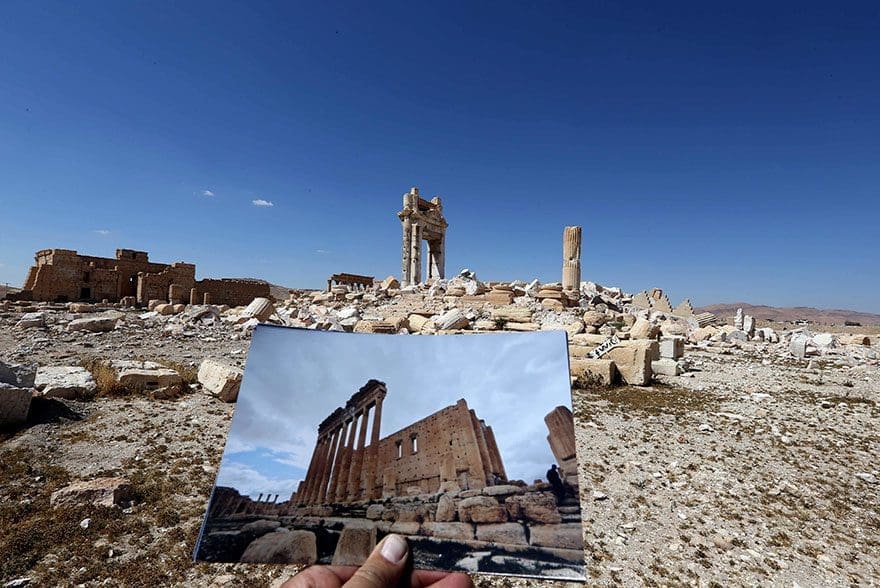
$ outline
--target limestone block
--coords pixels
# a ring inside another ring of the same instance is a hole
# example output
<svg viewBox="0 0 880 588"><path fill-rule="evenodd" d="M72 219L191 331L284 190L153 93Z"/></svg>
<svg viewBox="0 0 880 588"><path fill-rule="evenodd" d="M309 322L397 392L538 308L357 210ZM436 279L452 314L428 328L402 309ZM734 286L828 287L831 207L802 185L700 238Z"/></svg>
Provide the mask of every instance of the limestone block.
<svg viewBox="0 0 880 588"><path fill-rule="evenodd" d="M620 345L610 350L604 357L613 361L624 382L631 385L642 386L649 384L652 376L651 361L659 352L659 346L656 341L648 340L638 340L634 341L622 341Z"/></svg>
<svg viewBox="0 0 880 588"><path fill-rule="evenodd" d="M570 344L586 346L593 348L603 343L608 338L604 335L600 334L578 334L570 338Z"/></svg>
<svg viewBox="0 0 880 588"><path fill-rule="evenodd" d="M405 535L419 535L421 525L417 522L395 522L391 524L390 532Z"/></svg>
<svg viewBox="0 0 880 588"><path fill-rule="evenodd" d="M583 317L583 321L586 325L590 326L599 327L603 325L607 322L607 317L604 312L600 312L593 310L589 310L584 313Z"/></svg>
<svg viewBox="0 0 880 588"><path fill-rule="evenodd" d="M365 515L367 519L372 520L378 520L382 519L385 510L385 506L378 504L371 504L367 509Z"/></svg>
<svg viewBox="0 0 880 588"><path fill-rule="evenodd" d="M95 316L83 318L75 319L70 322L67 327L67 331L74 331L107 332L111 331L115 328L117 321L116 317L104 316Z"/></svg>
<svg viewBox="0 0 880 588"><path fill-rule="evenodd" d="M261 322L267 321L276 311L273 305L269 299L261 297L258 297L253 299L251 303L246 307L241 316L248 318L255 318Z"/></svg>
<svg viewBox="0 0 880 588"><path fill-rule="evenodd" d="M241 529L242 532L252 534L255 538L270 532L274 531L281 526L281 522L271 520L261 519L244 525Z"/></svg>
<svg viewBox="0 0 880 588"><path fill-rule="evenodd" d="M115 477L106 477L76 482L52 493L49 504L54 508L61 506L79 506L91 504L96 506L113 507L131 499L131 485L127 479Z"/></svg>
<svg viewBox="0 0 880 588"><path fill-rule="evenodd" d="M43 396L73 399L93 395L96 391L96 383L90 372L83 367L75 366L55 366L51 367L41 367L37 369L34 385Z"/></svg>
<svg viewBox="0 0 880 588"><path fill-rule="evenodd" d="M437 508L435 512L434 520L438 522L450 522L455 520L456 514L456 508L454 499L447 494L444 494L439 497Z"/></svg>
<svg viewBox="0 0 880 588"><path fill-rule="evenodd" d="M380 290L385 291L392 289L400 289L400 284L396 277L392 276L388 276L381 282L380 286Z"/></svg>
<svg viewBox="0 0 880 588"><path fill-rule="evenodd" d="M603 358L597 359L586 358L582 359L570 359L570 368L571 376L575 377L580 385L600 384L607 386L613 385L617 378L617 368L613 360Z"/></svg>
<svg viewBox="0 0 880 588"><path fill-rule="evenodd" d="M670 337L661 339L659 346L661 358L677 359L682 357L684 353L684 338L680 337Z"/></svg>
<svg viewBox="0 0 880 588"><path fill-rule="evenodd" d="M470 541L474 539L474 525L468 523L452 522L429 522L423 524L421 530L424 535L432 537L461 541Z"/></svg>
<svg viewBox="0 0 880 588"><path fill-rule="evenodd" d="M503 522L507 521L507 511L494 499L487 496L476 496L463 499L459 504L458 510L459 520L463 522L488 523Z"/></svg>
<svg viewBox="0 0 880 588"><path fill-rule="evenodd" d="M523 494L525 491L521 486L502 484L501 485L489 486L484 487L481 492L484 496L492 496L500 500L504 497L514 495Z"/></svg>
<svg viewBox="0 0 880 588"><path fill-rule="evenodd" d="M683 336L687 335L687 325L680 321L668 320L661 323L660 328L661 335L664 337Z"/></svg>
<svg viewBox="0 0 880 588"><path fill-rule="evenodd" d="M649 320L639 317L630 329L629 333L631 339L654 339L658 334L660 329L659 326L652 324Z"/></svg>
<svg viewBox="0 0 880 588"><path fill-rule="evenodd" d="M476 525L476 539L482 541L511 545L529 545L525 535L525 529L521 523L513 523L487 524Z"/></svg>
<svg viewBox="0 0 880 588"><path fill-rule="evenodd" d="M174 314L178 314L184 311L186 307L186 305L182 303L178 303L173 305L173 312Z"/></svg>
<svg viewBox="0 0 880 588"><path fill-rule="evenodd" d="M543 524L557 524L561 522L562 518L557 506L555 496L549 493L537 492L531 492L521 496L512 496L506 499L505 504L511 519L524 519L531 522Z"/></svg>
<svg viewBox="0 0 880 588"><path fill-rule="evenodd" d="M491 290L485 297L486 301L497 306L509 305L513 302L514 296L512 291Z"/></svg>
<svg viewBox="0 0 880 588"><path fill-rule="evenodd" d="M475 322L473 329L480 331L494 331L498 329L497 325L494 321L486 319L480 319Z"/></svg>
<svg viewBox="0 0 880 588"><path fill-rule="evenodd" d="M30 388L34 386L36 372L38 368L37 364L8 364L0 361L0 383L4 383L16 387Z"/></svg>
<svg viewBox="0 0 880 588"><path fill-rule="evenodd" d="M346 526L341 533L332 560L332 565L360 565L366 560L376 545L377 539L377 530L375 524L360 524L355 526Z"/></svg>
<svg viewBox="0 0 880 588"><path fill-rule="evenodd" d="M466 329L469 325L469 321L462 311L458 308L454 308L434 319L435 324L439 330L460 329Z"/></svg>
<svg viewBox="0 0 880 588"><path fill-rule="evenodd" d="M172 387L181 387L183 382L178 372L155 362L127 360L116 360L109 362L109 366L116 374L117 383L130 391L142 393Z"/></svg>
<svg viewBox="0 0 880 588"><path fill-rule="evenodd" d="M529 332L536 331L540 330L540 325L533 323L510 322L505 325L504 330L510 331L525 332Z"/></svg>
<svg viewBox="0 0 880 588"><path fill-rule="evenodd" d="M792 336L789 346L790 352L795 358L804 359L806 355L806 349L809 338L806 336L801 334L797 334Z"/></svg>
<svg viewBox="0 0 880 588"><path fill-rule="evenodd" d="M41 328L46 326L45 320L45 316L43 312L31 312L29 313L25 313L13 327L17 329Z"/></svg>
<svg viewBox="0 0 880 588"><path fill-rule="evenodd" d="M317 543L315 534L309 531L295 530L285 533L274 532L266 534L250 543L240 559L244 563L270 563L311 565L317 561Z"/></svg>
<svg viewBox="0 0 880 588"><path fill-rule="evenodd" d="M160 303L155 306L152 310L156 312L157 314L165 316L169 316L174 314L174 305L169 303Z"/></svg>
<svg viewBox="0 0 880 588"><path fill-rule="evenodd" d="M430 321L430 319L420 314L410 314L407 319L407 328L411 333L420 332L425 325Z"/></svg>
<svg viewBox="0 0 880 588"><path fill-rule="evenodd" d="M714 336L718 331L715 327L711 326L707 326L696 329L690 336L691 340L695 342L699 342L707 340Z"/></svg>
<svg viewBox="0 0 880 588"><path fill-rule="evenodd" d="M743 319L742 326L742 330L750 336L754 334L756 325L755 319L750 315L745 315Z"/></svg>
<svg viewBox="0 0 880 588"><path fill-rule="evenodd" d="M535 546L555 548L574 549L583 549L583 542L582 527L581 523L565 523L556 525L535 525L530 527L530 544Z"/></svg>
<svg viewBox="0 0 880 588"><path fill-rule="evenodd" d="M583 322L579 319L565 326L564 330L566 331L569 338L577 334L581 333L585 330L585 326Z"/></svg>
<svg viewBox="0 0 880 588"><path fill-rule="evenodd" d="M154 299L150 299L148 302L148 308L147 306L148 311L153 311L157 308L156 307L166 302L164 300Z"/></svg>
<svg viewBox="0 0 880 588"><path fill-rule="evenodd" d="M651 362L652 372L656 374L670 376L679 376L682 372L681 366L676 360L669 358L662 358L662 359Z"/></svg>
<svg viewBox="0 0 880 588"><path fill-rule="evenodd" d="M549 298L545 298L540 302L544 309L554 311L561 311L565 309L565 304L559 300Z"/></svg>
<svg viewBox="0 0 880 588"><path fill-rule="evenodd" d="M33 392L31 388L18 387L7 383L0 382L0 429L22 423L26 421L28 414Z"/></svg>
<svg viewBox="0 0 880 588"><path fill-rule="evenodd" d="M206 358L200 365L198 372L198 380L205 389L225 402L236 402L243 375L243 370L213 358Z"/></svg>
<svg viewBox="0 0 880 588"><path fill-rule="evenodd" d="M531 323L533 312L527 308L512 306L499 308L492 309L491 314L491 318L494 320L504 320L510 323Z"/></svg>

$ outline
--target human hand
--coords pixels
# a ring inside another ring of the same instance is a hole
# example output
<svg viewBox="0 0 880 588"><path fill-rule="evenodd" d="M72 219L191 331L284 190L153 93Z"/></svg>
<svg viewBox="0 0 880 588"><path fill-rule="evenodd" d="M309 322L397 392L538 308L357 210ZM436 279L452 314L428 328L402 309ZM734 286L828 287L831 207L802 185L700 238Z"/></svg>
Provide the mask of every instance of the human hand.
<svg viewBox="0 0 880 588"><path fill-rule="evenodd" d="M280 588L396 588L405 572L407 560L410 554L406 540L399 535L391 534L384 538L376 547L361 567L338 566L311 566L285 582ZM409 582L403 584L415 588L474 588L473 582L467 574L435 571L416 570L409 573Z"/></svg>

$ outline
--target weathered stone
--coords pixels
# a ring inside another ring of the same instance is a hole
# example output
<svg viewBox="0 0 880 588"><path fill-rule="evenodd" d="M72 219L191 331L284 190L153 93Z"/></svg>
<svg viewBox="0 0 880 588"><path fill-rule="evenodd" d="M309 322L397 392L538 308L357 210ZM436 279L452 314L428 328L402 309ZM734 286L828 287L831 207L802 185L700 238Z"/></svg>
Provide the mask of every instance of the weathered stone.
<svg viewBox="0 0 880 588"><path fill-rule="evenodd" d="M261 519L244 525L241 529L242 532L252 534L255 538L276 530L282 525L279 521Z"/></svg>
<svg viewBox="0 0 880 588"><path fill-rule="evenodd" d="M108 316L97 316L81 318L71 321L67 326L68 331L106 332L111 331L115 328L117 322L116 318Z"/></svg>
<svg viewBox="0 0 880 588"><path fill-rule="evenodd" d="M531 310L527 308L512 306L492 309L491 314L491 319L496 320L506 321L509 323L530 323L532 319L533 314Z"/></svg>
<svg viewBox="0 0 880 588"><path fill-rule="evenodd" d="M382 519L385 510L385 506L378 504L372 504L367 507L365 515L367 519L372 520L378 520Z"/></svg>
<svg viewBox="0 0 880 588"><path fill-rule="evenodd" d="M530 544L535 546L556 548L573 549L583 549L583 544L582 525L579 523L564 523L556 525L535 525L530 527Z"/></svg>
<svg viewBox="0 0 880 588"><path fill-rule="evenodd" d="M504 330L522 332L531 332L540 330L540 325L533 323L528 323L510 322L505 325Z"/></svg>
<svg viewBox="0 0 880 588"><path fill-rule="evenodd" d="M360 565L366 560L376 545L377 531L375 524L359 524L354 526L346 526L341 533L332 560L332 565L346 566L351 565Z"/></svg>
<svg viewBox="0 0 880 588"><path fill-rule="evenodd" d="M240 559L241 563L265 563L310 565L317 561L317 543L315 534L309 531L299 530L294 530L287 533L269 533L251 542Z"/></svg>
<svg viewBox="0 0 880 588"><path fill-rule="evenodd" d="M470 541L474 539L474 525L468 523L452 522L427 522L422 525L421 530L426 536L459 541Z"/></svg>
<svg viewBox="0 0 880 588"><path fill-rule="evenodd" d="M630 329L629 334L632 339L654 339L659 333L660 327L652 323L648 320L643 318L638 318Z"/></svg>
<svg viewBox="0 0 880 588"><path fill-rule="evenodd" d="M557 524L563 521L553 494L532 492L521 496L512 496L506 499L505 504L511 519L525 519L531 522L542 524Z"/></svg>
<svg viewBox="0 0 880 588"><path fill-rule="evenodd" d="M684 339L680 337L670 337L661 339L659 346L660 354L661 358L677 359L683 356L684 350Z"/></svg>
<svg viewBox="0 0 880 588"><path fill-rule="evenodd" d="M476 496L464 499L459 503L458 512L460 521L464 522L487 523L503 522L507 520L507 512L495 499L485 496Z"/></svg>
<svg viewBox="0 0 880 588"><path fill-rule="evenodd" d="M482 489L482 494L486 496L491 496L496 497L500 500L502 497L524 493L524 489L518 486L505 484L500 485L487 486Z"/></svg>
<svg viewBox="0 0 880 588"><path fill-rule="evenodd" d="M691 335L691 339L695 342L700 342L709 339L715 335L718 331L715 327L711 326L707 326L696 329Z"/></svg>
<svg viewBox="0 0 880 588"><path fill-rule="evenodd" d="M756 326L756 322L754 318L750 315L745 315L743 319L742 330L750 337L754 335Z"/></svg>
<svg viewBox="0 0 880 588"><path fill-rule="evenodd" d="M563 239L563 257L562 280L562 286L564 290L577 292L580 288L581 268L581 227L577 226L566 226L564 230Z"/></svg>
<svg viewBox="0 0 880 588"><path fill-rule="evenodd" d="M744 319L743 310L742 308L738 308L735 315L734 320L734 325L737 330L743 330Z"/></svg>
<svg viewBox="0 0 880 588"><path fill-rule="evenodd" d="M91 504L98 506L111 507L116 506L131 499L131 486L128 480L115 476L75 482L63 488L52 493L49 504L54 508L61 506L78 506Z"/></svg>
<svg viewBox="0 0 880 588"><path fill-rule="evenodd" d="M572 376L575 377L580 385L585 386L596 383L607 386L613 385L617 377L617 369L613 360L601 358L599 359L586 358L582 359L574 359L570 360L570 371ZM586 355L588 348L584 348L584 355Z"/></svg>
<svg viewBox="0 0 880 588"><path fill-rule="evenodd" d="M25 422L28 415L33 393L32 389L15 386L5 383L0 382L0 428L12 426Z"/></svg>
<svg viewBox="0 0 880 588"><path fill-rule="evenodd" d="M613 361L624 382L631 385L642 386L649 384L652 376L651 361L659 352L659 347L657 341L645 340L622 341L620 345L608 351L605 357Z"/></svg>
<svg viewBox="0 0 880 588"><path fill-rule="evenodd" d="M804 335L797 334L792 336L789 346L791 354L796 358L800 359L804 359L806 355L806 349L809 338Z"/></svg>
<svg viewBox="0 0 880 588"><path fill-rule="evenodd" d="M44 312L31 312L29 313L25 313L17 322L14 327L17 329L40 328L47 326L46 325Z"/></svg>
<svg viewBox="0 0 880 588"><path fill-rule="evenodd" d="M72 399L90 396L96 392L96 383L90 372L83 367L73 366L38 367L34 383L35 388L40 391L43 396Z"/></svg>
<svg viewBox="0 0 880 588"><path fill-rule="evenodd" d="M165 316L174 315L174 305L169 303L160 303L155 306L152 310L156 312L157 314Z"/></svg>
<svg viewBox="0 0 880 588"><path fill-rule="evenodd" d="M108 363L109 368L115 372L117 384L132 392L144 393L166 388L182 386L183 380L177 371L155 362L147 361L123 360L115 360Z"/></svg>
<svg viewBox="0 0 880 588"><path fill-rule="evenodd" d="M604 313L593 310L589 310L584 313L583 317L583 321L586 325L590 326L599 327L603 325L607 322L607 317Z"/></svg>
<svg viewBox="0 0 880 588"><path fill-rule="evenodd" d="M500 524L484 524L476 526L476 540L509 545L528 545L523 525L518 523L502 523Z"/></svg>
<svg viewBox="0 0 880 588"><path fill-rule="evenodd" d="M651 362L652 372L656 374L670 376L677 376L682 373L681 366L676 360L668 358L662 358L662 359Z"/></svg>
<svg viewBox="0 0 880 588"><path fill-rule="evenodd" d="M455 520L456 512L455 500L447 494L444 494L439 497L437 508L435 512L434 520L438 522L450 522Z"/></svg>
<svg viewBox="0 0 880 588"><path fill-rule="evenodd" d="M435 324L439 330L462 329L467 328L469 324L469 320L460 309L454 308L434 319Z"/></svg>
<svg viewBox="0 0 880 588"><path fill-rule="evenodd" d="M392 289L400 289L400 284L396 277L392 276L388 276L381 282L380 286L380 290L385 291Z"/></svg>
<svg viewBox="0 0 880 588"><path fill-rule="evenodd" d="M198 380L205 389L225 402L236 402L243 375L243 371L237 367L231 366L217 359L209 358L202 361L198 371Z"/></svg>
<svg viewBox="0 0 880 588"><path fill-rule="evenodd" d="M242 316L248 318L255 318L261 322L267 321L276 311L271 301L268 298L258 297L252 300L242 313Z"/></svg>
<svg viewBox="0 0 880 588"><path fill-rule="evenodd" d="M38 368L37 364L8 364L0 361L0 383L4 383L16 387L30 388L34 386L36 372Z"/></svg>
<svg viewBox="0 0 880 588"><path fill-rule="evenodd" d="M392 523L390 528L390 532L405 535L419 535L421 526L419 522L401 522L397 521Z"/></svg>

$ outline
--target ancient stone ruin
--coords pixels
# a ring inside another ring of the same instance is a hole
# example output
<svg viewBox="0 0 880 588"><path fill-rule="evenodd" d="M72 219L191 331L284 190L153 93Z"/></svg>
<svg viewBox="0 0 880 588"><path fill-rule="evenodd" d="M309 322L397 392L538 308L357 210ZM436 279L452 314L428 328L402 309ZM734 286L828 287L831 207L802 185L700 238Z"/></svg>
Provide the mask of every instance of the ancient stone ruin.
<svg viewBox="0 0 880 588"><path fill-rule="evenodd" d="M569 292L579 290L581 281L581 267L580 263L581 253L581 227L577 226L568 226L564 228L563 243L563 263L562 278L563 290Z"/></svg>
<svg viewBox="0 0 880 588"><path fill-rule="evenodd" d="M167 264L148 261L148 252L117 248L115 259L81 255L74 250L58 249L46 249L35 253L35 265L30 268L22 290L15 295L15 299L54 302L83 301L87 302L104 300L115 302L126 299L146 306L150 300L166 300L172 303L246 305L256 297L268 297L270 284L262 280L242 279L195 279L195 265L182 262Z"/></svg>
<svg viewBox="0 0 880 588"><path fill-rule="evenodd" d="M445 233L448 225L443 215L441 199L437 196L428 201L420 198L418 188L414 187L403 198L403 209L397 213L403 225L402 259L402 271L401 284L405 286L422 282L421 264L422 258L422 239L428 242L427 279L438 278L443 279L445 275Z"/></svg>
<svg viewBox="0 0 880 588"><path fill-rule="evenodd" d="M492 429L476 416L464 399L380 440L382 404L387 393L385 383L370 379L343 407L338 408L319 425L317 442L305 479L301 483L292 502L298 505L337 503L341 504L371 499L423 494L454 489L477 489L507 481L506 476ZM370 445L366 446L367 429L370 428Z"/></svg>

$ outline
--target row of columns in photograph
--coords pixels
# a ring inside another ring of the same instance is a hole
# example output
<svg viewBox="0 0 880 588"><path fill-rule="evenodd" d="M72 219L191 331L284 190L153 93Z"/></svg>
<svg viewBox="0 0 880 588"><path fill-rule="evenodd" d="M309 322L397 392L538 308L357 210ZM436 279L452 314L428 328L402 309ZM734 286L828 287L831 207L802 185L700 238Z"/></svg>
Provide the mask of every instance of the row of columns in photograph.
<svg viewBox="0 0 880 588"><path fill-rule="evenodd" d="M321 431L304 481L300 488L295 501L298 505L351 502L357 500L379 498L381 491L378 468L378 452L382 406L386 389L381 385L359 406L351 407ZM365 447L367 429L371 412L373 416L370 445Z"/></svg>

